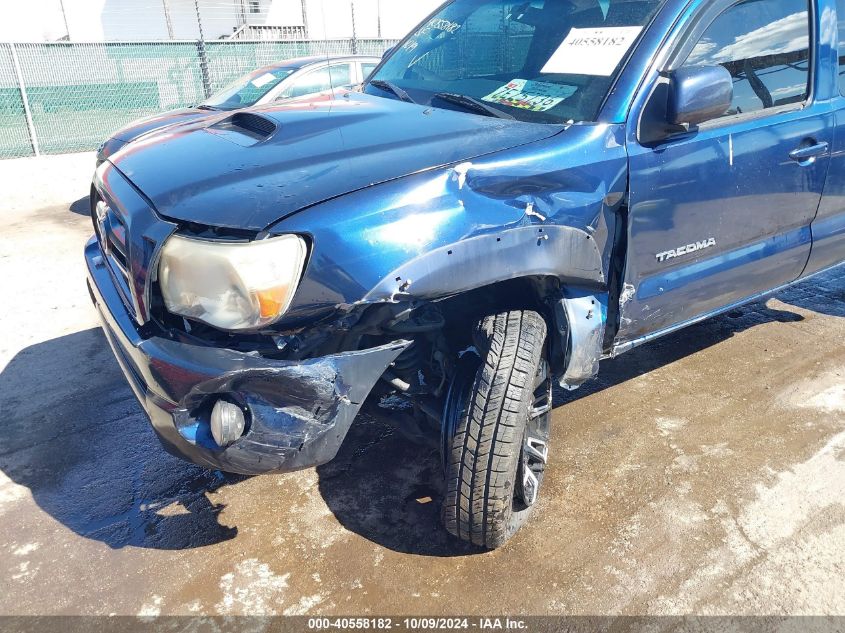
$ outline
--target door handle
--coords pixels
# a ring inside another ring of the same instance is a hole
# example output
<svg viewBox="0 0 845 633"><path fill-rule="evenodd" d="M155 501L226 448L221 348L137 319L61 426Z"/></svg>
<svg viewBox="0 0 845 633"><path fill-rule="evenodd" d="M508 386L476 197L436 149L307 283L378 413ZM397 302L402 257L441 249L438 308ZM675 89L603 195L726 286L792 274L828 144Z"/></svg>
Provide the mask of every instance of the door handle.
<svg viewBox="0 0 845 633"><path fill-rule="evenodd" d="M822 142L807 146L801 147L789 153L789 158L800 164L809 164L816 158L821 156L827 153L829 149L829 144L826 142Z"/></svg>

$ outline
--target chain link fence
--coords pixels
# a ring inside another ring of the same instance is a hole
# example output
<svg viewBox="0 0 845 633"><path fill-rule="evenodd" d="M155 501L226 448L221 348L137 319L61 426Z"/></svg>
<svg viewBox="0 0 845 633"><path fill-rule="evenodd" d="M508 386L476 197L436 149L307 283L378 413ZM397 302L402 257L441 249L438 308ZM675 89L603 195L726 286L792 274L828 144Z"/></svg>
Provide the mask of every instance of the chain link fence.
<svg viewBox="0 0 845 633"><path fill-rule="evenodd" d="M11 47L5 46L0 46L0 158L32 155L34 151L28 128L23 98L16 71L16 66Z"/></svg>
<svg viewBox="0 0 845 633"><path fill-rule="evenodd" d="M397 41L378 39L340 39L336 40L262 41L198 41L75 43L0 44L0 158L31 156L39 153L57 153L93 150L114 131L136 119L170 109L194 105L244 73L280 60L307 55L363 54L379 56Z"/></svg>

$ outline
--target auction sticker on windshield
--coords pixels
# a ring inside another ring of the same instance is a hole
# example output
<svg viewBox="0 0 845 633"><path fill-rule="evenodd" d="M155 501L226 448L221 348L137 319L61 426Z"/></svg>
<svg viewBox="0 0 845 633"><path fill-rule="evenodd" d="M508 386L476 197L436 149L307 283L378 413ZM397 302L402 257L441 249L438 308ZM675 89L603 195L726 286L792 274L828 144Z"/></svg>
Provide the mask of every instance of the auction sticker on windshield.
<svg viewBox="0 0 845 633"><path fill-rule="evenodd" d="M522 79L515 79L481 99L485 101L538 112L544 112L552 109L577 91L577 87Z"/></svg>
<svg viewBox="0 0 845 633"><path fill-rule="evenodd" d="M643 28L635 25L635 27L573 28L540 72L546 74L575 74L597 76L611 76L633 44Z"/></svg>

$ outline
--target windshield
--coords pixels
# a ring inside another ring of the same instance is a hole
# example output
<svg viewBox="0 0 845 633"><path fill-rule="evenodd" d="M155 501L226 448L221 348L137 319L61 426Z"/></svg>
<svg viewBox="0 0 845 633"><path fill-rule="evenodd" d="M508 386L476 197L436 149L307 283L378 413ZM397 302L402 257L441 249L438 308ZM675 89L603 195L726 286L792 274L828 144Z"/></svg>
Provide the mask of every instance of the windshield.
<svg viewBox="0 0 845 633"><path fill-rule="evenodd" d="M393 98L409 98L420 104L531 122L558 124L570 121L593 121L629 51L664 0L534 0L527 2L496 0L454 0L443 8L403 42L370 80L365 89L367 93Z"/></svg>
<svg viewBox="0 0 845 633"><path fill-rule="evenodd" d="M274 68L270 70L260 70L239 78L205 101L202 105L221 110L233 110L248 107L254 105L297 69L291 68Z"/></svg>

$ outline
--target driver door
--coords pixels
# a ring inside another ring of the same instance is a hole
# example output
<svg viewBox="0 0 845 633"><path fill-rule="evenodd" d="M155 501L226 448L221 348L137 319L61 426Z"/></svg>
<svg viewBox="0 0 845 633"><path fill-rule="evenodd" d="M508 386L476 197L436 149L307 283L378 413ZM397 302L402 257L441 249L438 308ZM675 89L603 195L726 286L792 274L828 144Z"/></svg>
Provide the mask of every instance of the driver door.
<svg viewBox="0 0 845 633"><path fill-rule="evenodd" d="M811 248L810 224L817 211L828 167L833 122L829 106L814 101L812 70L816 61L815 29L809 0L746 0L742 2L716 2L705 9L700 33L684 60L674 67L721 64L729 70L734 80L733 104L727 114L696 129L654 144L640 144L636 130L629 130L630 189L628 251L617 348L710 315L737 302L798 279L807 263Z"/></svg>

